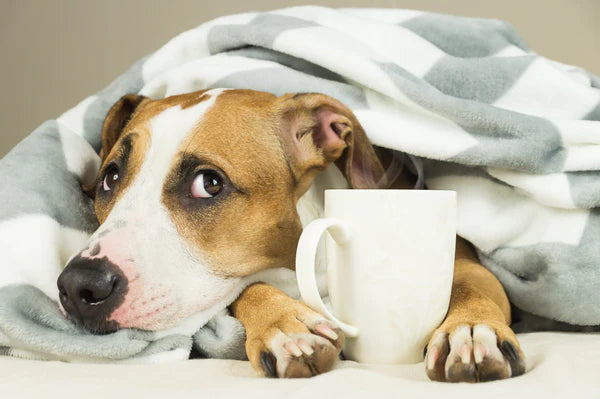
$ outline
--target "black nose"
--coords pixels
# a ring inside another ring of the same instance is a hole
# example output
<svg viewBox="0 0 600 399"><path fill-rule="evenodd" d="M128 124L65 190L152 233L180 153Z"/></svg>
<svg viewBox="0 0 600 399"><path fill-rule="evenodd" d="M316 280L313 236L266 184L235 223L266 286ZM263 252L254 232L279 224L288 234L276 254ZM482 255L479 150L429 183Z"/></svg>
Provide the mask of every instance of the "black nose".
<svg viewBox="0 0 600 399"><path fill-rule="evenodd" d="M119 326L116 322L108 320L112 312L123 302L127 287L127 280L119 268L106 258L89 259L78 256L71 260L59 277L57 282L60 300L69 317L78 324L95 333L107 333L115 331Z"/></svg>

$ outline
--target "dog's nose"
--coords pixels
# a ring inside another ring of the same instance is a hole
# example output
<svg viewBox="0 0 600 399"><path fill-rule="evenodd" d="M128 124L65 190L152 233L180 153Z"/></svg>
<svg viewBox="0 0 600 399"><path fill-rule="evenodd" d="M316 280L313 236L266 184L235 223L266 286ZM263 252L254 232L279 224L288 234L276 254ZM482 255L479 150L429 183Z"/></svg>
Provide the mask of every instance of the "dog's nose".
<svg viewBox="0 0 600 399"><path fill-rule="evenodd" d="M59 292L62 299L70 301L81 309L86 309L91 306L100 304L110 297L119 279L119 277L109 271L105 271L85 269L76 269L72 268L61 275L58 281Z"/></svg>
<svg viewBox="0 0 600 399"><path fill-rule="evenodd" d="M70 318L94 333L106 333L115 331L119 326L108 320L110 315L123 301L127 285L127 281L120 269L106 258L91 259L78 256L71 260L59 277L57 283L61 303Z"/></svg>

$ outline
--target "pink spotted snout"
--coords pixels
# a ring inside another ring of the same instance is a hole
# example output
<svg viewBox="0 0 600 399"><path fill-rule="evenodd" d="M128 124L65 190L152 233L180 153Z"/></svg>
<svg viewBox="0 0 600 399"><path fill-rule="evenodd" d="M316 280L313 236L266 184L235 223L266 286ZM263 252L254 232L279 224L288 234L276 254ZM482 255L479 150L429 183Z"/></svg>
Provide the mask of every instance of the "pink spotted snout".
<svg viewBox="0 0 600 399"><path fill-rule="evenodd" d="M57 280L60 301L63 309L67 316L77 324L95 333L111 333L120 327L119 322L112 317L113 313L122 306L130 289L131 274L129 276L127 264L134 262L125 251L126 246L122 244L125 233L121 230L112 231L106 230L104 234L99 234L89 242L89 246L70 260Z"/></svg>

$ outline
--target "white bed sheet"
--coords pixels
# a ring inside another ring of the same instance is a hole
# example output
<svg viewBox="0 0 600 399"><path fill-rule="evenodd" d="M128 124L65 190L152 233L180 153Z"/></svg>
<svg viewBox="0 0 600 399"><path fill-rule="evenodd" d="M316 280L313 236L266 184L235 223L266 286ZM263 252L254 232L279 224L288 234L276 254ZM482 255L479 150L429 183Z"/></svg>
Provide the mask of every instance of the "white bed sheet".
<svg viewBox="0 0 600 399"><path fill-rule="evenodd" d="M422 364L385 366L363 365L348 361L339 362L334 371L308 379L291 380L256 378L248 362L221 360L194 360L155 364L136 365L112 364L74 364L24 360L0 356L0 398L22 397L41 398L99 398L108 399L125 397L164 398L184 397L189 398L325 398L330 399L359 397L364 398L394 397L399 398L520 398L600 398L600 334L560 333L531 333L518 335L527 357L527 374L508 380L477 384L448 384L428 381Z"/></svg>

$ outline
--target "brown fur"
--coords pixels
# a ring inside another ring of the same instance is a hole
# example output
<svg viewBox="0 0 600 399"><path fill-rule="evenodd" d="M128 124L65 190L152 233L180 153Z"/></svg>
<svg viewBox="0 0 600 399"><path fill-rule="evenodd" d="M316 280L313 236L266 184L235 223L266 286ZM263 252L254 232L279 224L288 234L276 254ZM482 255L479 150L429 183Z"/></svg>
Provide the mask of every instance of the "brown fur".
<svg viewBox="0 0 600 399"><path fill-rule="evenodd" d="M175 189L179 177L174 171L167 179L162 197L181 236L208 261L214 272L224 276L245 276L267 268L282 267L294 268L295 249L301 232L301 225L295 208L297 200L309 187L315 174L335 162L354 188L373 188L389 185L378 157L352 112L336 100L320 94L287 95L279 98L270 94L244 90L222 92L191 135L172 164L174 169L182 156L193 155L202 159L202 168L219 169L227 175L234 187L226 197L210 206L200 207L186 206ZM522 357L518 342L510 328L510 306L503 288L494 276L480 265L471 246L460 238L457 243L454 281L448 315L439 330L450 334L459 326L485 323L496 331L499 341L509 340ZM123 99L112 108L104 125L103 138L103 167L119 158L121 145L126 136L132 137L132 152L116 197L108 201L96 201L96 211L101 222L105 219L115 202L135 177L149 145L148 120L173 105L190 106L209 98L202 91L155 101L133 96ZM233 313L244 325L248 334L247 350L250 361L257 371L265 373L265 361L262 354L269 351L275 332L314 333L308 320L316 320L317 314L299 302L285 296L282 292L264 284L255 284L244 291L232 306ZM309 359L293 365L283 374L287 376L305 376L329 370L342 343L334 339L329 346L324 345ZM335 113L334 129L341 139L324 148L314 133L324 126L318 126L320 112ZM395 187L410 187L410 177L405 173L395 182ZM434 379L443 379L438 366L429 376ZM239 220L239 215L244 215L243 224Z"/></svg>

